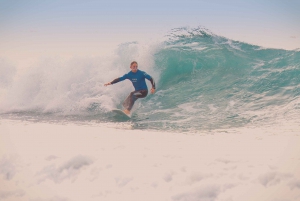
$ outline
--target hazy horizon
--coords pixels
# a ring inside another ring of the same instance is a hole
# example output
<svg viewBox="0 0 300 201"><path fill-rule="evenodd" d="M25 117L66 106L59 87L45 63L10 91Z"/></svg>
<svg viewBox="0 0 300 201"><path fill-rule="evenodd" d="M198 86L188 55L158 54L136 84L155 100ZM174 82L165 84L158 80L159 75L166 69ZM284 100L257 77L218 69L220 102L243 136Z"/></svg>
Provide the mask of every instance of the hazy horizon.
<svg viewBox="0 0 300 201"><path fill-rule="evenodd" d="M300 3L296 1L261 1L255 0L251 2L245 1L230 1L225 3L219 0L209 1L146 1L142 2L136 1L112 1L108 2L98 1L36 1L32 0L26 1L11 1L1 0L0 5L0 53L1 57L14 61L22 62L26 60L43 56L100 56L112 51L120 44L133 41L146 42L156 41L168 33L172 28L187 27L195 28L201 25L214 33L231 39L265 47L292 50L300 47L300 15L298 11L300 7Z"/></svg>

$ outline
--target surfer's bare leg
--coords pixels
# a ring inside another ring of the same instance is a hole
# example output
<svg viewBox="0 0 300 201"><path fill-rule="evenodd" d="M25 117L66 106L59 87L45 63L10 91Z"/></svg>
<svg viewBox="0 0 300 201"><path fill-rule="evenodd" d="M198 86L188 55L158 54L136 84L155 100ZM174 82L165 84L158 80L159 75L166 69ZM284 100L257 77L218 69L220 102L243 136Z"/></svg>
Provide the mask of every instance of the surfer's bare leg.
<svg viewBox="0 0 300 201"><path fill-rule="evenodd" d="M128 115L130 114L130 110L124 109L123 112Z"/></svg>
<svg viewBox="0 0 300 201"><path fill-rule="evenodd" d="M130 93L123 103L124 110L123 111L124 113L129 114L130 114L130 112L135 102L138 98L143 98L147 96L148 92L147 90L137 90L139 91L134 91Z"/></svg>

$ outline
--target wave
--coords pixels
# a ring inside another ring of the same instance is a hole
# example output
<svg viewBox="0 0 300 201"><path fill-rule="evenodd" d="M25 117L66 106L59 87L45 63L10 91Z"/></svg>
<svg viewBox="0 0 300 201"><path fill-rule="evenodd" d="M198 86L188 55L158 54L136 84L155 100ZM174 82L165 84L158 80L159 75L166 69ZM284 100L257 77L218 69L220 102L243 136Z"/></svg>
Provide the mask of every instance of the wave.
<svg viewBox="0 0 300 201"><path fill-rule="evenodd" d="M1 72L9 72L0 86L1 99L0 112L4 114L20 113L45 115L65 117L70 116L75 119L88 120L95 119L102 122L112 122L119 121L110 112L111 108L120 107L122 101L133 88L128 81L104 88L103 84L129 71L129 65L132 60L137 60L141 69L153 76L157 81L157 93L137 102L131 122L135 128L160 129L178 130L183 131L236 127L266 123L273 123L279 121L293 119L300 119L300 54L299 50L290 51L279 49L270 49L232 40L213 34L209 30L201 28L192 29L186 28L172 29L163 42L156 44L146 45L135 42L121 44L111 58L75 58L65 61L57 58L45 60L20 73L2 62L0 68Z"/></svg>

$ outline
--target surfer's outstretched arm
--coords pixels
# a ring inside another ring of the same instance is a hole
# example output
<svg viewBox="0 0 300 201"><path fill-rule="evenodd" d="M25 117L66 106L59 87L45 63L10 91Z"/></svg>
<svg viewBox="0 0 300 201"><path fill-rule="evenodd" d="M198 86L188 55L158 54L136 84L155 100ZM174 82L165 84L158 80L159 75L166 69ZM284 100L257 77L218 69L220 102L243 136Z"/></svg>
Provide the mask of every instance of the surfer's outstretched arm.
<svg viewBox="0 0 300 201"><path fill-rule="evenodd" d="M104 86L112 85L111 84L111 82L107 82L109 83L105 83Z"/></svg>
<svg viewBox="0 0 300 201"><path fill-rule="evenodd" d="M120 78L117 78L112 81L105 84L103 85L106 86L111 85L116 83L120 81Z"/></svg>
<svg viewBox="0 0 300 201"><path fill-rule="evenodd" d="M105 84L103 85L106 86L111 85L117 83L126 79L127 79L127 74L124 75L124 76L117 78L112 81Z"/></svg>

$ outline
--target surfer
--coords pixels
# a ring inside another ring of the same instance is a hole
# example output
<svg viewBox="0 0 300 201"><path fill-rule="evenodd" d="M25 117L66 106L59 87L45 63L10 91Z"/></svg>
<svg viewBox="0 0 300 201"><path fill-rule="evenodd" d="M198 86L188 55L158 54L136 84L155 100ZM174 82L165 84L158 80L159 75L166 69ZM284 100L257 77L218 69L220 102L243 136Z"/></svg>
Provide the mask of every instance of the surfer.
<svg viewBox="0 0 300 201"><path fill-rule="evenodd" d="M155 83L153 78L149 75L143 71L139 70L138 69L138 64L136 61L132 61L134 62L131 62L130 67L131 71L121 77L117 78L112 81L105 84L103 85L106 86L111 85L124 80L129 79L132 83L135 89L135 91L131 92L128 96L123 103L124 110L122 111L126 114L129 115L132 108L135 102L138 98L142 98L146 97L148 93L148 89L146 84L145 79L147 79L151 82L152 86L151 90L151 94L155 94Z"/></svg>

